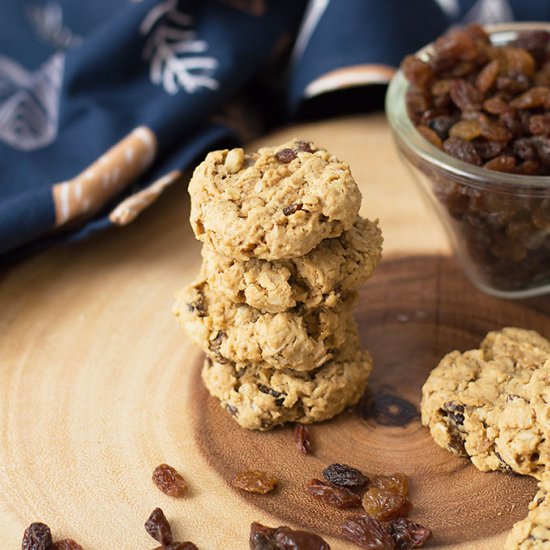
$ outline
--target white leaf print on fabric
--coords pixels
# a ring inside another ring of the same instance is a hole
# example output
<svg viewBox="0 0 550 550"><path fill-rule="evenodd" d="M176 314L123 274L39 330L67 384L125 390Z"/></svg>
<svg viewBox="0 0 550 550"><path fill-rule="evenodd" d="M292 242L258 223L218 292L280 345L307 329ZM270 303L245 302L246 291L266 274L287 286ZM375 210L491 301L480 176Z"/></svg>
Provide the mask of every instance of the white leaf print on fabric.
<svg viewBox="0 0 550 550"><path fill-rule="evenodd" d="M58 49L65 49L78 46L82 41L82 37L72 32L63 22L63 14L61 6L57 3L51 2L44 5L35 3L27 6L25 11L28 20L37 35L45 42L50 44Z"/></svg>
<svg viewBox="0 0 550 550"><path fill-rule="evenodd" d="M0 56L0 140L16 149L24 151L30 151L49 145L57 138L60 94L64 68L64 54L58 53L53 56L40 68L36 71L30 72L11 59Z"/></svg>
<svg viewBox="0 0 550 550"><path fill-rule="evenodd" d="M198 38L197 34L191 27L193 21L192 17L178 10L178 0L165 0L151 9L143 21L140 28L141 34L147 36L143 52L144 58L150 62L150 79L153 84L162 85L165 91L170 94L176 94L181 88L188 93L193 93L203 88L214 90L219 87L219 82L213 77L213 73L219 64L217 59L204 55L195 55L205 53L208 49L208 45L205 41Z"/></svg>

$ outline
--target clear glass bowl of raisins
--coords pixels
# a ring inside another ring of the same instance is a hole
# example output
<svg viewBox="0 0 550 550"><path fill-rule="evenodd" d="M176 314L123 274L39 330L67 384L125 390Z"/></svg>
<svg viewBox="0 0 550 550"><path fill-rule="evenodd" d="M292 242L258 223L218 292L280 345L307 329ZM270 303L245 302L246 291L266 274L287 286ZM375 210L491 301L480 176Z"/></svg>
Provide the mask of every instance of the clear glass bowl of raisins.
<svg viewBox="0 0 550 550"><path fill-rule="evenodd" d="M414 55L405 58L390 85L386 99L386 112L398 150L421 187L429 196L447 230L458 258L472 282L487 293L506 298L520 298L550 293L550 24L511 23L484 29L478 25L453 29Z"/></svg>

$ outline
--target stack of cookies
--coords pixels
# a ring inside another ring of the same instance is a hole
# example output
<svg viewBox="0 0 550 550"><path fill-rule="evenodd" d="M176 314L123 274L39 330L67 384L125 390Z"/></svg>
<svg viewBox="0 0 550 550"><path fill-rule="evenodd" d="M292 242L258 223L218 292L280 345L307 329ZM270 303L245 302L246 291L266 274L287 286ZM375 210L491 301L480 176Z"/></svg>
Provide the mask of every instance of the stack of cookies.
<svg viewBox="0 0 550 550"><path fill-rule="evenodd" d="M376 223L358 216L361 195L348 166L326 151L308 142L296 140L278 147L260 149L257 153L245 154L241 148L211 152L194 172L189 188L191 199L191 223L196 237L204 243L202 252L203 262L199 278L178 293L174 311L190 338L207 353L202 375L208 389L243 428L266 430L286 422L308 423L328 419L358 401L364 390L372 365L368 352L360 350L356 323L352 311L357 286L370 276L381 259L382 235Z"/></svg>

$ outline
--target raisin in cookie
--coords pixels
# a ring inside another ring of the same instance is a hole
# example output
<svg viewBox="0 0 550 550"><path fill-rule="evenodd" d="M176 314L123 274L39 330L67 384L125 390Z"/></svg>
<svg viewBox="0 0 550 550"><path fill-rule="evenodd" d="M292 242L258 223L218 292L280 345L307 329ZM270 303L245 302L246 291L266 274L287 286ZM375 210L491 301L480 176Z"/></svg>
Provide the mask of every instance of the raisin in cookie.
<svg viewBox="0 0 550 550"><path fill-rule="evenodd" d="M439 445L460 456L469 457L474 465L482 471L500 470L533 476L539 480L550 464L550 343L536 332L513 328L506 328L501 331L489 333L481 344L481 349L462 352L455 351L445 356L429 377L422 390L422 423L430 428L431 435Z"/></svg>
<svg viewBox="0 0 550 550"><path fill-rule="evenodd" d="M306 254L324 239L338 236L344 231L350 229L357 216L361 200L361 194L347 164L343 163L325 150L303 141L293 141L278 147L265 147L254 153L245 155L242 149L224 150L209 153L206 158L195 170L189 185L191 200L191 224L198 239L208 244L220 254L242 260L257 258L272 260L297 257Z"/></svg>
<svg viewBox="0 0 550 550"><path fill-rule="evenodd" d="M539 490L530 504L527 518L518 522L514 525L505 545L505 550L546 550L550 549L550 472L546 472L543 476L539 486Z"/></svg>
<svg viewBox="0 0 550 550"><path fill-rule="evenodd" d="M318 246L304 256L292 259L272 261L253 259L244 262L219 255L207 245L203 246L202 254L203 258L202 273L209 282L215 292L222 294L228 299L236 303L245 303L264 312L275 313L282 312L302 303L306 308L321 307L335 307L344 291L356 288L370 277L380 261L382 246L382 235L377 223L358 217L351 229L344 232L338 237L323 240Z"/></svg>
<svg viewBox="0 0 550 550"><path fill-rule="evenodd" d="M193 341L214 358L239 362L265 362L276 368L289 368L297 370L309 370L317 368L331 358L335 350L345 342L346 332L355 326L352 310L355 294L348 293L338 305L330 309L321 308L313 310L295 309L276 314L264 313L245 304L235 304L213 291L205 280L200 280L184 288L177 295L174 313Z"/></svg>
<svg viewBox="0 0 550 550"><path fill-rule="evenodd" d="M355 404L364 392L373 363L367 351L346 350L322 366L312 371L304 372L276 369L249 363L218 362L209 358L205 360L202 372L202 378L211 395L219 399L222 405L242 427L249 429L267 430L275 426L289 422L309 423L326 420L340 413L348 406Z"/></svg>

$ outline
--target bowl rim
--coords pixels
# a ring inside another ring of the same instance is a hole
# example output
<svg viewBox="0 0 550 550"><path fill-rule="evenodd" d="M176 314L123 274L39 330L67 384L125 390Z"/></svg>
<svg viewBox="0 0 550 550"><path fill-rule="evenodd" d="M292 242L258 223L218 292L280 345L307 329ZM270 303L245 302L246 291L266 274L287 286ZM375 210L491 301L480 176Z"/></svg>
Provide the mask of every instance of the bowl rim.
<svg viewBox="0 0 550 550"><path fill-rule="evenodd" d="M389 85L385 100L385 107L386 115L398 144L412 152L425 162L453 175L464 184L484 188L489 185L527 190L539 189L546 194L550 188L550 176L524 175L496 171L473 165L457 159L444 152L429 142L417 131L406 110L405 97L409 84L401 69L398 69ZM550 23L544 22L513 22L493 25L486 25L484 28L495 44L503 44L516 37L518 32L528 30L546 30L550 32ZM433 46L432 41L413 55L426 58Z"/></svg>

